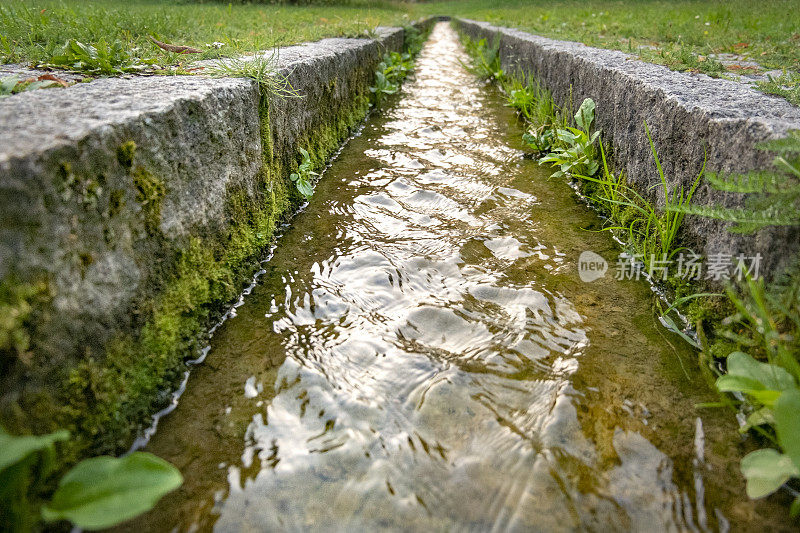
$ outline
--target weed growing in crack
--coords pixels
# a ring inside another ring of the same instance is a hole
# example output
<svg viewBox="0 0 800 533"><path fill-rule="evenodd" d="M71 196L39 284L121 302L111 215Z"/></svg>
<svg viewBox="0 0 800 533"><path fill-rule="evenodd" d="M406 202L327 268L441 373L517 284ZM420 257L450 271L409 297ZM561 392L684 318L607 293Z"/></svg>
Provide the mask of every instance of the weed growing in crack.
<svg viewBox="0 0 800 533"><path fill-rule="evenodd" d="M213 66L207 69L204 73L213 77L230 77L249 78L257 83L263 96L275 95L280 97L291 98L301 97L298 91L292 86L288 75L275 69L277 51L269 54L264 53L251 56L223 59L216 61Z"/></svg>
<svg viewBox="0 0 800 533"><path fill-rule="evenodd" d="M307 199L311 197L314 191L312 183L313 178L319 175L313 171L313 165L310 158L310 153L301 147L299 149L302 159L297 172L290 174L290 180L295 183L295 185L300 193Z"/></svg>
<svg viewBox="0 0 800 533"><path fill-rule="evenodd" d="M465 38L463 42L467 52L472 59L472 63L464 65L466 69L483 80L493 80L499 82L505 78L505 73L502 68L500 60L499 49L499 41L495 41L492 45L487 44L486 39L481 39L477 41Z"/></svg>
<svg viewBox="0 0 800 533"><path fill-rule="evenodd" d="M375 85L370 87L370 92L374 95L375 103L379 107L385 98L398 92L403 81L408 75L413 67L412 55L407 52L404 53L392 52L384 55L375 72Z"/></svg>
<svg viewBox="0 0 800 533"><path fill-rule="evenodd" d="M551 129L555 134L555 139L551 142L551 152L538 160L540 164L548 163L559 169L550 176L556 178L567 176L592 176L599 170L599 163L597 156L596 143L600 135L599 131L591 132L594 120L595 104L592 99L587 98L582 103L574 118L577 128L568 126L563 129ZM536 142L540 142L537 138Z"/></svg>

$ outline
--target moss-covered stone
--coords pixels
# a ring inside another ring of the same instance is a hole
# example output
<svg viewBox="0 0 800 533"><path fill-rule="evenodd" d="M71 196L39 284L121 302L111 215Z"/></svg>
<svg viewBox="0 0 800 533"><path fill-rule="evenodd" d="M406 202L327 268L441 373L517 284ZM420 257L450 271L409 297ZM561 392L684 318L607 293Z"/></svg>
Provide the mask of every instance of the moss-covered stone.
<svg viewBox="0 0 800 533"><path fill-rule="evenodd" d="M161 218L161 212L163 200L166 194L166 187L163 181L149 173L145 168L140 166L134 169L132 173L133 180L136 191L136 200L141 206L145 230L149 235L153 235L157 232Z"/></svg>
<svg viewBox="0 0 800 533"><path fill-rule="evenodd" d="M123 135L113 137L99 153L92 144L85 150L63 152L47 179L45 205L59 225L63 222L65 239L53 244L71 273L56 281L69 283L69 298L55 305L60 286L46 272L41 281L13 282L7 277L0 286L0 362L5 380L15 381L14 390L6 389L0 403L0 423L13 433L43 433L62 428L70 431L73 437L58 451L63 469L85 456L124 452L153 413L167 402L166 391L173 390L186 371L186 364L207 341L208 328L250 280L279 227L305 200L288 177L300 161L299 148L305 148L318 171L369 110L368 88L375 69L362 58L346 78L333 78L310 98L320 107L300 122L279 97L262 94L258 114L262 155L260 168L235 180L226 181L220 211L190 224L179 218L180 235L173 234L174 206L182 183L170 174L172 162L147 143L152 137L139 133L135 142ZM133 261L136 272L125 300L124 317L93 325L82 314L81 299L71 297L77 286L96 287L106 281L97 277L108 274L109 257ZM68 349L38 343L37 339L70 339L84 335ZM76 313L61 321L60 312ZM258 151L254 148L248 156L251 162Z"/></svg>
<svg viewBox="0 0 800 533"><path fill-rule="evenodd" d="M261 255L273 239L275 230L304 200L286 176L291 169L284 169L272 149L273 144L268 103L264 98L259 111L262 128L263 166L257 178L255 192L232 186L226 193L224 231L191 237L157 268L152 268L149 294L141 296L134 312L142 324L137 334L120 334L110 342L103 357L87 357L74 366L65 377L58 398L38 397L38 409L45 409L60 427L70 429L75 437L68 455L75 459L88 454L117 453L129 445L141 425L164 401L162 391L175 387L185 370L185 359L193 357L202 344L211 321L220 315L222 304L237 297L243 285L258 267ZM360 92L326 123L297 142L307 148L316 167L320 169L358 122L363 119L370 106L364 92ZM120 163L129 168L137 190L136 201L142 206L142 222L150 236L157 231L165 188L163 182L134 163L134 146L127 142L120 151ZM122 201L117 196L111 200L112 206Z"/></svg>

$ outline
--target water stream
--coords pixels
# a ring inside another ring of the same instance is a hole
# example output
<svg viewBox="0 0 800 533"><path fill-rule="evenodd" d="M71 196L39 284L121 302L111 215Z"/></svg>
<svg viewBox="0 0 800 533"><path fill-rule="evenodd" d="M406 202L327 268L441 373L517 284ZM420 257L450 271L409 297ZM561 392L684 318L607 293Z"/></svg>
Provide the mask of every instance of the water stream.
<svg viewBox="0 0 800 533"><path fill-rule="evenodd" d="M613 278L613 265L619 251L598 220L562 180L547 180L548 171L523 156L520 124L496 92L468 73L460 63L467 59L451 27L439 23L418 59L415 75L385 112L369 119L360 135L351 139L319 183L313 201L284 234L258 285L214 336L206 361L195 369L177 409L165 418L147 448L178 465L187 483L128 529L249 531L284 530L368 531L378 529L428 531L475 530L604 530L675 531L778 526L784 510L745 501L737 461L745 449L736 439L731 412L696 408L697 403L716 400L691 353L656 322L647 284ZM587 249L604 256L613 264L606 277L586 284L577 275L577 257Z"/></svg>

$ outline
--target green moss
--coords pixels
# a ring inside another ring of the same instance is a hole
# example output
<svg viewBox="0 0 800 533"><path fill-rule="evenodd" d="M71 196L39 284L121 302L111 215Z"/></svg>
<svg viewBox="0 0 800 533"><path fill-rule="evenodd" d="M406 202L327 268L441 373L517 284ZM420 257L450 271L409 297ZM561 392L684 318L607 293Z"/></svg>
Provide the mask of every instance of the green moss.
<svg viewBox="0 0 800 533"><path fill-rule="evenodd" d="M139 166L132 171L132 175L136 192L136 200L141 206L145 229L148 235L154 235L158 232L161 219L161 213L163 200L166 194L166 186L162 180L154 176L143 167Z"/></svg>
<svg viewBox="0 0 800 533"><path fill-rule="evenodd" d="M76 175L73 171L71 164L69 162L65 162L60 165L56 179L56 187L60 194L63 201L67 202L72 201L76 201L82 206L85 211L89 211L96 207L105 181L105 177L101 175L90 177Z"/></svg>
<svg viewBox="0 0 800 533"><path fill-rule="evenodd" d="M5 375L14 364L18 362L25 364L30 364L29 355L30 342L29 323L34 307L37 302L48 297L49 293L47 286L44 282L34 283L19 283L7 279L0 282L0 372Z"/></svg>
<svg viewBox="0 0 800 533"><path fill-rule="evenodd" d="M121 166L127 171L131 170L136 149L135 141L129 140L120 145L117 150L117 159Z"/></svg>

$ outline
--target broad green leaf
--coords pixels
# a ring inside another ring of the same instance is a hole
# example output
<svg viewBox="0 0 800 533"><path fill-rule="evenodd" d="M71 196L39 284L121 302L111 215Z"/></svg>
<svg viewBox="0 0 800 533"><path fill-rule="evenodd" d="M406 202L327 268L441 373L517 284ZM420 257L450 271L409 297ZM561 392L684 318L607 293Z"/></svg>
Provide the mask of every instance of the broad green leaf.
<svg viewBox="0 0 800 533"><path fill-rule="evenodd" d="M20 81L18 77L14 76L7 76L9 77L0 78L0 94L11 94L16 85Z"/></svg>
<svg viewBox="0 0 800 533"><path fill-rule="evenodd" d="M796 387L795 381L791 374L781 367L772 364L759 362L746 353L740 352L733 352L726 359L728 375L739 376L752 379L761 383L765 389L781 391Z"/></svg>
<svg viewBox="0 0 800 533"><path fill-rule="evenodd" d="M135 452L127 456L120 458L105 456L96 457L80 462L62 478L51 502L42 508L42 516L48 522L64 519L83 529L93 530L111 527L151 509L161 497L180 486L183 480L179 471L166 461L146 452Z"/></svg>
<svg viewBox="0 0 800 533"><path fill-rule="evenodd" d="M793 519L794 518L798 517L800 514L800 496L797 496L790 506L790 515Z"/></svg>
<svg viewBox="0 0 800 533"><path fill-rule="evenodd" d="M719 390L725 392L741 392L748 393L761 390L765 390L763 384L759 381L750 377L726 374L717 378L716 385Z"/></svg>
<svg viewBox="0 0 800 533"><path fill-rule="evenodd" d="M55 432L50 434L38 436L13 436L0 429L0 471L23 460L32 453L46 449L51 448L55 442L67 440L69 436L69 432L65 430Z"/></svg>
<svg viewBox="0 0 800 533"><path fill-rule="evenodd" d="M767 406L772 407L781 394L781 391L765 389L763 384L759 381L749 377L726 374L717 379L716 384L717 389L722 392L740 392L746 394Z"/></svg>
<svg viewBox="0 0 800 533"><path fill-rule="evenodd" d="M763 407L749 414L744 425L739 429L740 433L744 433L754 427L762 425L771 425L775 423L775 421L772 408Z"/></svg>
<svg viewBox="0 0 800 533"><path fill-rule="evenodd" d="M800 476L800 472L787 455L783 455L773 449L763 449L752 452L743 458L741 462L741 470L747 481L746 490L748 497L755 499L767 496L782 486L786 481L792 477Z"/></svg>
<svg viewBox="0 0 800 533"><path fill-rule="evenodd" d="M565 142L572 144L575 142L575 135L570 132L566 130L556 130L556 134L559 139Z"/></svg>
<svg viewBox="0 0 800 533"><path fill-rule="evenodd" d="M313 188L307 180L301 179L296 182L297 189L304 197L308 198L313 195Z"/></svg>
<svg viewBox="0 0 800 533"><path fill-rule="evenodd" d="M784 451L792 460L795 466L800 470L800 390L795 389L784 392L776 402L774 408L775 425L779 443Z"/></svg>
<svg viewBox="0 0 800 533"><path fill-rule="evenodd" d="M585 131L589 130L594 119L595 103L591 98L586 98L582 103L574 118L577 125Z"/></svg>

